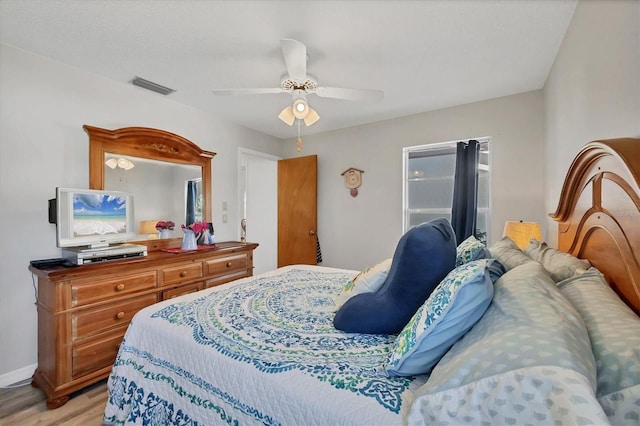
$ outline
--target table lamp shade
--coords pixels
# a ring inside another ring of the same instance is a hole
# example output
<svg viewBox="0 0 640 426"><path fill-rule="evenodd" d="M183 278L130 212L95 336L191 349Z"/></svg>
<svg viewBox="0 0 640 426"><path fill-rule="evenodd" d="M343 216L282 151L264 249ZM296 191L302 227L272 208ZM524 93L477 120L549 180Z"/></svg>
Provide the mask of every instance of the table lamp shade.
<svg viewBox="0 0 640 426"><path fill-rule="evenodd" d="M142 234L156 234L159 232L156 228L156 224L159 220L146 220L140 222L140 229L139 233Z"/></svg>
<svg viewBox="0 0 640 426"><path fill-rule="evenodd" d="M507 236L514 241L519 248L523 249L530 244L530 238L534 238L540 241L542 240L540 224L535 222L507 221L504 228L503 236Z"/></svg>

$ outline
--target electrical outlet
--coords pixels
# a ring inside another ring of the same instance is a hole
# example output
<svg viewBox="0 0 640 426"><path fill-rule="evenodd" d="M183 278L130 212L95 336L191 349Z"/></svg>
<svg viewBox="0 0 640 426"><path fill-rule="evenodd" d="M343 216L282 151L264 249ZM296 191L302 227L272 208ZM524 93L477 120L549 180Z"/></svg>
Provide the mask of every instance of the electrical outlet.
<svg viewBox="0 0 640 426"><path fill-rule="evenodd" d="M228 216L227 214L223 214L222 217L222 222L226 224L227 222L228 224Z"/></svg>
<svg viewBox="0 0 640 426"><path fill-rule="evenodd" d="M223 201L222 204L222 209L223 211L227 211L228 209L228 203L227 201Z"/></svg>

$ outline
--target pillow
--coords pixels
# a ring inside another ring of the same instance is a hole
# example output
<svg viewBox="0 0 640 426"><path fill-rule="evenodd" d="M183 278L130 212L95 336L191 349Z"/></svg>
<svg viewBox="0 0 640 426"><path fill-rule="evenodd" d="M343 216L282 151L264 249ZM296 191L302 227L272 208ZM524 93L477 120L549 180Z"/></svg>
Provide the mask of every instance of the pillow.
<svg viewBox="0 0 640 426"><path fill-rule="evenodd" d="M532 259L525 255L522 251L510 238L505 236L490 247L489 251L492 257L498 259L505 267L507 271L515 267L531 261Z"/></svg>
<svg viewBox="0 0 640 426"><path fill-rule="evenodd" d="M456 243L455 234L447 219L439 218L412 228L403 235L397 245L387 279L376 292L359 294L349 299L336 313L333 323L336 328L345 332L379 334L395 334L399 332L445 276L455 267Z"/></svg>
<svg viewBox="0 0 640 426"><path fill-rule="evenodd" d="M530 261L508 271L495 282L492 302L482 317L442 358L432 370L428 381L417 390L407 417L407 424L607 424L607 418L595 397L596 369L588 334L583 320L568 300L562 294L540 263Z"/></svg>
<svg viewBox="0 0 640 426"><path fill-rule="evenodd" d="M640 396L640 320L609 286L601 273L594 267L583 273L558 283L561 293L572 302L585 321L596 363L597 373L597 386L596 395L606 414L612 424L639 424Z"/></svg>
<svg viewBox="0 0 640 426"><path fill-rule="evenodd" d="M541 242L532 238L529 245L523 250L524 254L542 264L550 274L552 278L556 283L571 277L587 270L591 267L590 263L586 260L579 259L567 253L563 253L556 249L547 246L546 242Z"/></svg>
<svg viewBox="0 0 640 426"><path fill-rule="evenodd" d="M493 284L488 269L488 265L498 261L485 259L468 262L456 268L448 274L414 315L398 336L385 363L385 370L389 376L408 376L428 373L449 348L480 319L489 305L493 296Z"/></svg>
<svg viewBox="0 0 640 426"><path fill-rule="evenodd" d="M358 294L369 292L373 292L379 289L382 285L388 274L392 262L392 258L389 258L373 266L363 270L345 285L337 299L335 305L335 310L337 310L350 298Z"/></svg>
<svg viewBox="0 0 640 426"><path fill-rule="evenodd" d="M487 252L485 246L473 236L471 236L458 245L456 252L456 267L468 262L476 260L483 259L489 257Z"/></svg>

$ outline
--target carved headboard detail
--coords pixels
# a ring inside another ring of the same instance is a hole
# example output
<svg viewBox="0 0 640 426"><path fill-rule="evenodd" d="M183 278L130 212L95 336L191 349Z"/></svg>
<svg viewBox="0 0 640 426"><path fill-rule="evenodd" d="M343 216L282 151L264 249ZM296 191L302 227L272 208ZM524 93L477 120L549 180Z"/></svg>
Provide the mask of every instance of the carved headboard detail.
<svg viewBox="0 0 640 426"><path fill-rule="evenodd" d="M558 224L558 248L575 256L589 261L604 274L611 286L636 313L640 313L640 139L624 138L596 141L586 144L575 158L565 179L557 211L550 215Z"/></svg>

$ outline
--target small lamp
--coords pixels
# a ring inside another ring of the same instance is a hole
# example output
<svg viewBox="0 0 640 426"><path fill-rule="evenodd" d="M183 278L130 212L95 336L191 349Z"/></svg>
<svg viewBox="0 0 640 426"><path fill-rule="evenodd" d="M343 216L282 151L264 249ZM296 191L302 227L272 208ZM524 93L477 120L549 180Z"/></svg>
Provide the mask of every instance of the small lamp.
<svg viewBox="0 0 640 426"><path fill-rule="evenodd" d="M157 239L158 237L158 231L156 227L157 220L146 220L140 222L140 229L139 233L142 234L148 234L148 239Z"/></svg>
<svg viewBox="0 0 640 426"><path fill-rule="evenodd" d="M508 237L513 240L520 249L523 249L530 244L530 239L534 238L538 240L542 240L540 224L535 222L511 221L507 221L504 228L503 235Z"/></svg>

